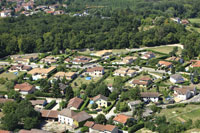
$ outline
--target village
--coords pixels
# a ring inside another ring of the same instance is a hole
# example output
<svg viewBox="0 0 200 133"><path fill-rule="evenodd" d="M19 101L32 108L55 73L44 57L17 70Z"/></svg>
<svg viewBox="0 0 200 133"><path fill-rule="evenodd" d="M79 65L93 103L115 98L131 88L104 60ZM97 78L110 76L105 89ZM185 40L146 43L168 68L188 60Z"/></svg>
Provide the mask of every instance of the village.
<svg viewBox="0 0 200 133"><path fill-rule="evenodd" d="M180 55L183 46L179 44L177 45L161 46L155 47L132 49L107 50L95 51L93 49L71 50L60 51L60 54L54 56L51 52L43 54L37 53L21 55L12 55L1 60L0 63L1 72L0 77L0 92L1 94L0 103L3 104L17 100L15 98L8 95L8 91L16 91L23 100L28 98L35 110L40 112L43 123L40 129L24 130L20 130L19 133L30 132L37 130L41 132L64 132L67 130L71 132L104 132L108 133L127 132L129 125L135 121L139 116L134 114L139 110L139 106L143 105L143 110L140 117L146 118L153 115L158 115L169 108L184 104L196 103L200 102L198 71L189 71L200 67L200 60L185 61ZM187 120L186 116L183 117L175 111L170 115L177 114L173 118L179 121L183 122ZM103 118L108 121L106 125L97 120L102 121ZM72 89L73 93L68 90ZM162 110L159 112L156 110Z"/></svg>

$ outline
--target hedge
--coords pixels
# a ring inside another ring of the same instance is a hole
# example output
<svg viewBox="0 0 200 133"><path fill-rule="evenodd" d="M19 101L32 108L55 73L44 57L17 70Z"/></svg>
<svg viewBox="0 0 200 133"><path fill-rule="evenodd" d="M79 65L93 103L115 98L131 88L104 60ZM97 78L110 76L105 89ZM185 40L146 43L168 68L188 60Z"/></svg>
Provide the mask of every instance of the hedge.
<svg viewBox="0 0 200 133"><path fill-rule="evenodd" d="M87 112L89 114L97 114L97 111L93 111L85 110L85 112Z"/></svg>
<svg viewBox="0 0 200 133"><path fill-rule="evenodd" d="M51 101L51 102L46 105L44 109L51 109L56 105L56 101L54 100Z"/></svg>
<svg viewBox="0 0 200 133"><path fill-rule="evenodd" d="M88 97L82 106L81 105L80 111L83 111L84 109L88 104L90 100Z"/></svg>
<svg viewBox="0 0 200 133"><path fill-rule="evenodd" d="M40 91L35 91L34 94L38 97L53 97L53 94L49 93L45 93Z"/></svg>
<svg viewBox="0 0 200 133"><path fill-rule="evenodd" d="M115 100L112 104L105 109L104 108L103 112L107 113L112 109L115 104L116 104L117 100Z"/></svg>
<svg viewBox="0 0 200 133"><path fill-rule="evenodd" d="M129 128L128 132L131 133L135 132L140 129L144 127L144 123L142 122L143 123L139 123L135 125L130 128Z"/></svg>
<svg viewBox="0 0 200 133"><path fill-rule="evenodd" d="M165 108L171 109L172 108L180 107L184 107L188 104L186 103L182 103L180 104L169 105Z"/></svg>

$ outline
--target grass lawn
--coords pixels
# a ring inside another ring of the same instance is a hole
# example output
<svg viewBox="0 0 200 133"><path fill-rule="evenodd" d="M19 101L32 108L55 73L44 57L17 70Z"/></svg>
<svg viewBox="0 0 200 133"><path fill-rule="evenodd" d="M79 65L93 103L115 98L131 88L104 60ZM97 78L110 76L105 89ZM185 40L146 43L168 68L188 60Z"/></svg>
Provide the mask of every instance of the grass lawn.
<svg viewBox="0 0 200 133"><path fill-rule="evenodd" d="M114 80L114 75L113 77L111 76L108 77L103 81L107 84L113 84Z"/></svg>
<svg viewBox="0 0 200 133"><path fill-rule="evenodd" d="M195 129L191 129L184 132L186 133L200 133L200 129L194 128Z"/></svg>
<svg viewBox="0 0 200 133"><path fill-rule="evenodd" d="M137 131L135 132L138 133L154 133L152 131L145 128L143 128Z"/></svg>
<svg viewBox="0 0 200 133"><path fill-rule="evenodd" d="M0 91L7 91L7 89L5 85L0 85Z"/></svg>
<svg viewBox="0 0 200 133"><path fill-rule="evenodd" d="M200 33L200 28L195 27L191 26L187 26L186 29L192 32L193 31L195 31Z"/></svg>
<svg viewBox="0 0 200 133"><path fill-rule="evenodd" d="M82 78L81 77L77 77L72 83L71 85L74 90L75 90L81 86L81 84L89 84L91 82L95 83L96 82L100 79L102 78L100 77L92 77L92 80L86 80L85 78L86 76ZM77 85L76 87L75 85L75 81Z"/></svg>
<svg viewBox="0 0 200 133"><path fill-rule="evenodd" d="M193 18L189 19L190 22L193 23L200 23L200 18Z"/></svg>
<svg viewBox="0 0 200 133"><path fill-rule="evenodd" d="M200 115L200 106L198 105L187 105L187 106L183 108L179 107L181 108L176 107L178 108L167 109L163 109L158 115L165 115L169 122L170 121L184 121L184 120L186 121L190 119L194 120L192 121L200 120L200 117L196 117Z"/></svg>
<svg viewBox="0 0 200 133"><path fill-rule="evenodd" d="M18 75L15 75L14 72L5 72L1 74L0 73L0 78L7 78L8 80L12 80L16 78L16 77L21 75L25 73L26 72L18 72Z"/></svg>
<svg viewBox="0 0 200 133"><path fill-rule="evenodd" d="M150 49L148 50L153 50L159 52L167 54L172 51L175 46L157 46L159 47L147 48L147 50ZM176 54L181 54L182 49L179 47L178 48L178 53Z"/></svg>

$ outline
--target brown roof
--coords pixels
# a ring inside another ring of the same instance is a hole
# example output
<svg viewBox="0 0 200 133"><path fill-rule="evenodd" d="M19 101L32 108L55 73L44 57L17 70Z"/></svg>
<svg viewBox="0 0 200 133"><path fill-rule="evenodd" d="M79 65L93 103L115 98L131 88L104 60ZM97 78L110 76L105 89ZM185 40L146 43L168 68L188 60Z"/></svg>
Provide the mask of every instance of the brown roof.
<svg viewBox="0 0 200 133"><path fill-rule="evenodd" d="M40 111L42 116L42 117L47 118L58 118L58 111L54 110L42 110Z"/></svg>
<svg viewBox="0 0 200 133"><path fill-rule="evenodd" d="M57 67L53 67L53 66L49 68L35 68L28 72L28 74L29 74L33 75L38 73L41 74L47 74L56 68Z"/></svg>
<svg viewBox="0 0 200 133"><path fill-rule="evenodd" d="M105 125L105 128L103 128L107 131L111 131L110 132L114 130L116 127L117 126L109 125Z"/></svg>
<svg viewBox="0 0 200 133"><path fill-rule="evenodd" d="M155 92L142 92L140 93L142 98L149 97L159 97L161 95L159 93Z"/></svg>
<svg viewBox="0 0 200 133"><path fill-rule="evenodd" d="M34 129L28 130L22 129L18 132L21 133L51 133L46 131L38 129Z"/></svg>
<svg viewBox="0 0 200 133"><path fill-rule="evenodd" d="M74 117L73 115L73 119L77 121L78 122L82 122L87 120L93 117L84 111L81 112L77 113Z"/></svg>
<svg viewBox="0 0 200 133"><path fill-rule="evenodd" d="M173 64L171 62L161 61L160 60L158 64L163 65L167 67L171 66Z"/></svg>
<svg viewBox="0 0 200 133"><path fill-rule="evenodd" d="M194 63L190 66L195 67L200 67L200 60L193 60L190 62Z"/></svg>
<svg viewBox="0 0 200 133"><path fill-rule="evenodd" d="M101 124L95 124L92 128L92 129L100 131L104 131L105 126Z"/></svg>
<svg viewBox="0 0 200 133"><path fill-rule="evenodd" d="M83 125L90 128L94 126L92 125L96 124L92 121L88 121Z"/></svg>
<svg viewBox="0 0 200 133"><path fill-rule="evenodd" d="M74 107L78 109L79 107L80 109L80 107L83 102L83 100L77 97L75 97L71 99L70 100L68 103L67 108Z"/></svg>
<svg viewBox="0 0 200 133"><path fill-rule="evenodd" d="M140 80L147 81L151 80L151 78L149 77L141 77Z"/></svg>
<svg viewBox="0 0 200 133"><path fill-rule="evenodd" d="M77 73L74 72L58 72L53 76L56 77L65 77L63 76L67 77L71 77Z"/></svg>
<svg viewBox="0 0 200 133"><path fill-rule="evenodd" d="M96 100L102 99L106 101L108 100L108 98L100 94L92 98L93 101L98 101Z"/></svg>
<svg viewBox="0 0 200 133"><path fill-rule="evenodd" d="M30 100L30 101L32 104L33 105L43 105L46 100Z"/></svg>
<svg viewBox="0 0 200 133"><path fill-rule="evenodd" d="M129 118L130 118L132 117L121 114L117 114L119 115L115 116L113 120L121 123L125 124Z"/></svg>
<svg viewBox="0 0 200 133"><path fill-rule="evenodd" d="M132 81L132 84L141 85L148 85L148 82L146 81L138 80L136 79Z"/></svg>
<svg viewBox="0 0 200 133"><path fill-rule="evenodd" d="M175 91L179 94L186 95L189 90L181 88L174 88Z"/></svg>
<svg viewBox="0 0 200 133"><path fill-rule="evenodd" d="M0 130L0 133L13 133L10 131L4 130Z"/></svg>
<svg viewBox="0 0 200 133"><path fill-rule="evenodd" d="M66 108L62 110L58 113L61 115L71 118L77 114L78 113L76 113L73 111L69 109Z"/></svg>
<svg viewBox="0 0 200 133"><path fill-rule="evenodd" d="M31 91L29 90L33 89L34 86L29 84L29 83L26 82L21 84L17 84L13 87L16 89L19 89L21 91Z"/></svg>
<svg viewBox="0 0 200 133"><path fill-rule="evenodd" d="M15 100L11 99L0 98L0 103L2 103L11 102Z"/></svg>
<svg viewBox="0 0 200 133"><path fill-rule="evenodd" d="M105 70L104 69L103 67L95 67L91 68L88 68L87 71L88 72L101 71Z"/></svg>

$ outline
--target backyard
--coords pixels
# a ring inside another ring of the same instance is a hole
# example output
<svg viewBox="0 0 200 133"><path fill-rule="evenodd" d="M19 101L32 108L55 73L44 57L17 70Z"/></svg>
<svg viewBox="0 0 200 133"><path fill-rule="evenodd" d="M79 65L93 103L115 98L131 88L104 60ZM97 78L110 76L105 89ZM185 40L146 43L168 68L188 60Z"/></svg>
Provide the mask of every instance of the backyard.
<svg viewBox="0 0 200 133"><path fill-rule="evenodd" d="M14 72L5 72L0 74L0 78L4 78L9 80L13 80L14 79L18 77L16 76L19 76L25 73L26 72L19 72L15 74Z"/></svg>
<svg viewBox="0 0 200 133"><path fill-rule="evenodd" d="M157 46L159 47L147 48L147 50L151 50L156 51L158 52L167 54L172 51L175 46ZM180 47L178 47L178 53L176 54L181 54L181 50L182 51Z"/></svg>
<svg viewBox="0 0 200 133"><path fill-rule="evenodd" d="M185 107L177 107L170 109L163 109L158 115L160 116L165 115L169 122L170 121L175 121L184 122L190 119L194 120L192 121L200 120L200 118L196 116L199 116L200 114L200 106L198 105L190 105L192 104L188 105Z"/></svg>

